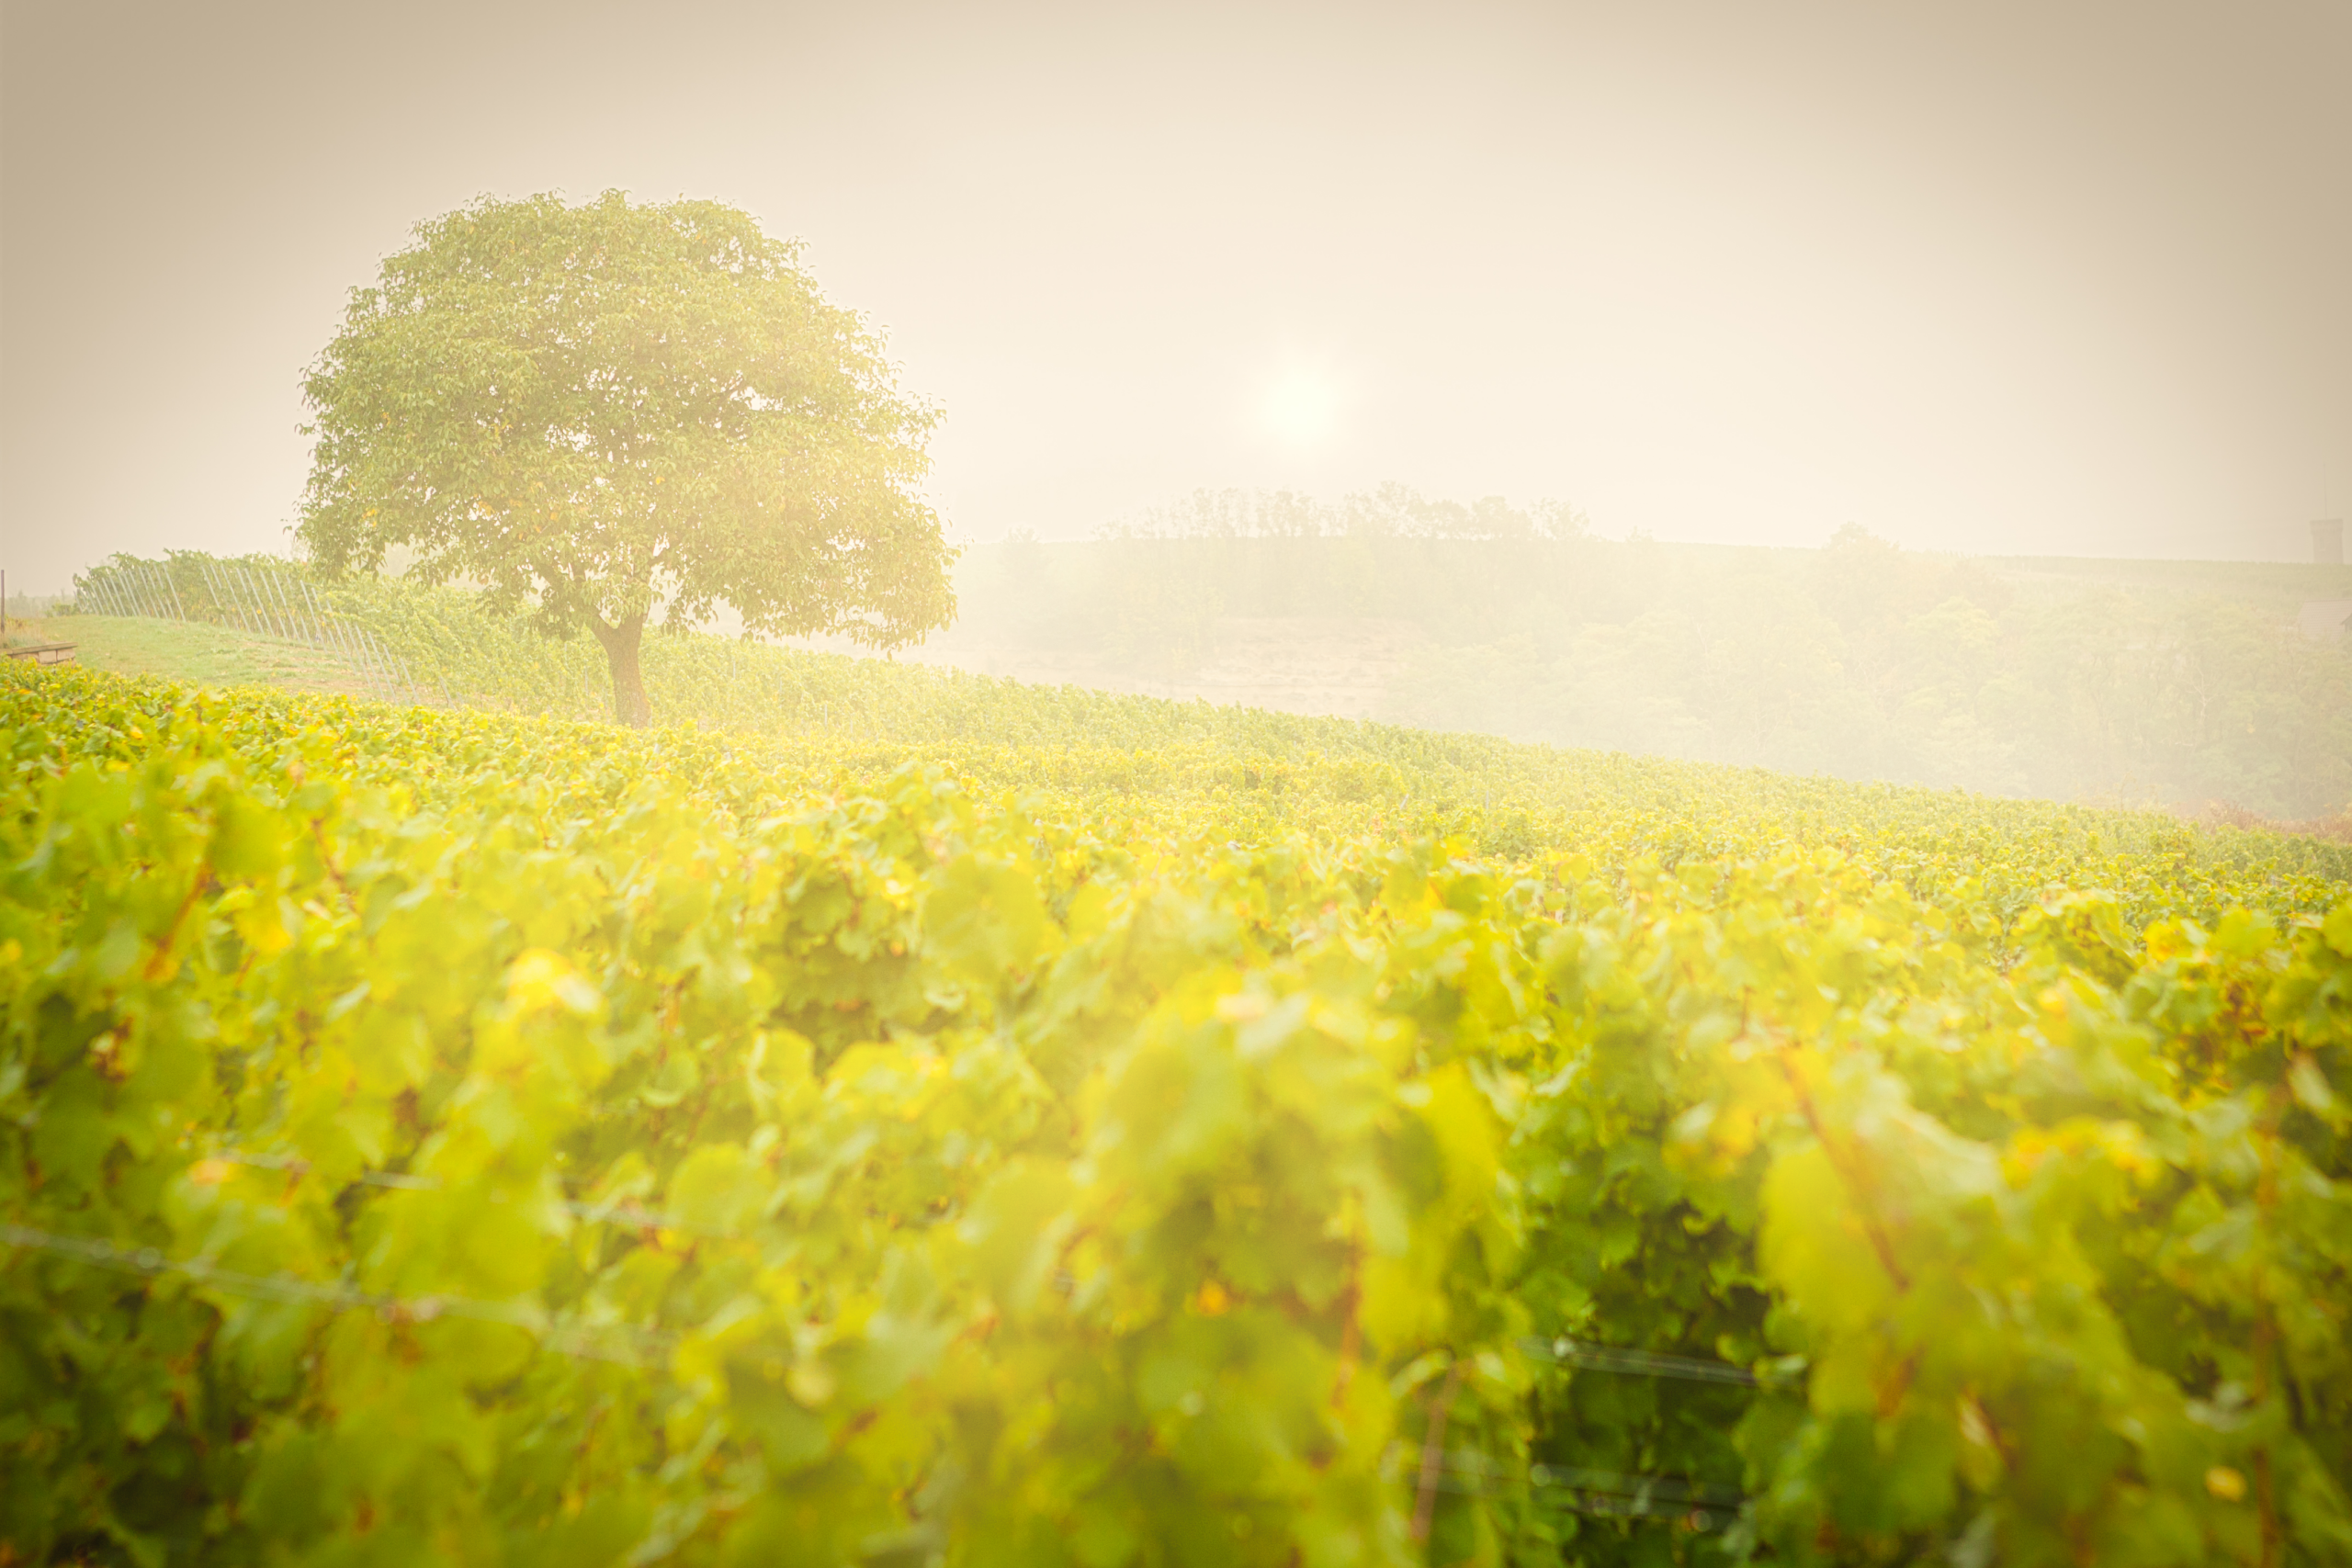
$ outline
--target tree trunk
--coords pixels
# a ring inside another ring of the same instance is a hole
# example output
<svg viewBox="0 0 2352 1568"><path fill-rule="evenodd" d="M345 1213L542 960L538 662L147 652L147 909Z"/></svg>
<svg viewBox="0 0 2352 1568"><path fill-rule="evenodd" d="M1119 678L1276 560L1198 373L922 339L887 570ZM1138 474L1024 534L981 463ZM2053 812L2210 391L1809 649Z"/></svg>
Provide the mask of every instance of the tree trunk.
<svg viewBox="0 0 2352 1568"><path fill-rule="evenodd" d="M605 626L599 619L590 623L607 657L614 690L616 720L632 728L647 728L650 721L650 706L642 684L639 659L639 645L643 616L628 618L616 627Z"/></svg>

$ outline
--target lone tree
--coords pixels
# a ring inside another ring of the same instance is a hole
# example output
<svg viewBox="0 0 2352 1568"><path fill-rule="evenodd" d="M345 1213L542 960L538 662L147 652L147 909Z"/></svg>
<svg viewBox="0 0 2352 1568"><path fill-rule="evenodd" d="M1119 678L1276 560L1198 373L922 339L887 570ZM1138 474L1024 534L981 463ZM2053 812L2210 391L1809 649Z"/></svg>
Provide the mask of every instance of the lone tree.
<svg viewBox="0 0 2352 1568"><path fill-rule="evenodd" d="M386 260L377 286L354 290L343 327L304 378L315 451L298 532L322 570L379 569L390 547L409 547L424 581L476 582L497 608L524 609L551 637L593 631L607 654L619 720L649 723L639 651L646 623L699 625L723 602L759 633L842 633L871 648L900 647L953 619L952 558L937 514L917 494L936 410L899 392L878 340L857 315L827 303L798 265L798 245L766 238L750 215L711 201L639 206L613 191L577 207L551 195L478 204L418 226L416 245Z"/></svg>

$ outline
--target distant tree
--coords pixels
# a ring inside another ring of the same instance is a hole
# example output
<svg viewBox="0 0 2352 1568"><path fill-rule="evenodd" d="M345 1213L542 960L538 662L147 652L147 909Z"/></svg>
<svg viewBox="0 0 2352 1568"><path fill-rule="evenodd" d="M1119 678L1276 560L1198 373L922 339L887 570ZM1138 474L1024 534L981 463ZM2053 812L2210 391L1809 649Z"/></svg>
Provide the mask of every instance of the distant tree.
<svg viewBox="0 0 2352 1568"><path fill-rule="evenodd" d="M476 583L501 608L527 608L551 637L591 631L605 648L621 721L649 723L639 648L647 622L692 626L725 603L756 633L842 633L872 648L899 647L950 622L956 610L940 518L919 496L935 410L899 392L879 341L857 315L829 304L798 265L798 245L766 238L748 214L711 201L639 206L613 191L578 207L552 196L481 202L418 226L415 245L386 260L376 286L354 290L343 327L303 382L316 448L298 532L323 570L379 569L393 546L414 550L414 575Z"/></svg>

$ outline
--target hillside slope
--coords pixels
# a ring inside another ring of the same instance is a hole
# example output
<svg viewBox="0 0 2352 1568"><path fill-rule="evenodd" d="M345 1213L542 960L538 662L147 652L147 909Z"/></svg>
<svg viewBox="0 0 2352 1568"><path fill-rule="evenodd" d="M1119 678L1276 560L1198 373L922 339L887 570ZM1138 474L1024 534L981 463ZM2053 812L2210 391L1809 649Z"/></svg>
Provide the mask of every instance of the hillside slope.
<svg viewBox="0 0 2352 1568"><path fill-rule="evenodd" d="M2031 590L1967 562L1912 557L1863 538L1821 552L1733 552L1571 540L1105 540L1076 556L1029 544L971 568L964 622L927 649L883 660L693 633L649 635L642 662L657 720L760 734L914 742L964 739L1159 747L1171 738L1272 756L1410 751L1493 755L1489 737L2099 805L2148 805L2224 822L2294 821L2302 830L2352 837L2352 652L2316 645L2271 622L2301 580L2290 570L2249 575L2222 595L2170 587ZM442 705L592 720L611 711L603 655L590 638L550 641L459 592L362 579L303 591L379 642L404 694ZM1444 642L1424 621L1207 615L1204 607L1332 609L1351 580L1362 607L1399 609L1381 597L1409 567L1436 605L1458 610L1491 592L1503 640ZM184 555L142 570L175 574L189 615L209 615L203 558ZM278 683L336 683L332 667L261 671ZM1182 679L1144 680L1134 669L1182 655ZM192 643L187 661L111 665L207 675ZM1013 604L1016 557L1039 599ZM1329 710L1384 722L1363 725L1285 708ZM1095 622L1057 615L1077 595ZM1127 674L1109 670L1105 649L1126 649ZM285 652L242 642L250 664ZM1145 582L1158 597L1127 616ZM1322 558L1354 551L1349 572ZM1576 615L1544 619L1555 600Z"/></svg>
<svg viewBox="0 0 2352 1568"><path fill-rule="evenodd" d="M2352 594L2352 569L2237 563L1982 559L1905 552L1855 532L1812 551L1568 538L1283 536L1176 533L1072 544L1020 542L975 549L958 577L963 617L919 656L970 668L1505 735L1511 738L2017 795L2203 808L2219 801L2272 817L2319 818L2352 808L2352 649L2315 644L2294 628L2302 602Z"/></svg>
<svg viewBox="0 0 2352 1568"><path fill-rule="evenodd" d="M230 626L146 617L74 615L12 621L12 640L74 643L74 661L87 669L128 677L147 675L206 685L269 687L288 691L365 695L374 685L343 656L305 643L246 631Z"/></svg>

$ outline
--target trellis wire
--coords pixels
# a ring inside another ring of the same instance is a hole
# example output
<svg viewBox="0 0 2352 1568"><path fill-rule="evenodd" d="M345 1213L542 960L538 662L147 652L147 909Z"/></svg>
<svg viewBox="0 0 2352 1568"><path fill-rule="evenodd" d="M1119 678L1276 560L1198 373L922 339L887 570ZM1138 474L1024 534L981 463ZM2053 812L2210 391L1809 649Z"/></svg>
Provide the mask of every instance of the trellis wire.
<svg viewBox="0 0 2352 1568"><path fill-rule="evenodd" d="M1434 1490L1472 1496L1489 1496L1519 1481L1576 1512L1603 1517L1673 1519L1698 1530L1716 1529L1730 1522L1747 1500L1739 1490L1675 1476L1626 1473L1538 1461L1521 1472L1475 1451L1449 1450L1441 1452L1430 1483ZM1394 1445L1383 1457L1382 1472L1395 1480L1410 1456L1404 1445Z"/></svg>
<svg viewBox="0 0 2352 1568"><path fill-rule="evenodd" d="M306 581L267 567L195 556L190 558L220 619L245 632L304 643L334 653L381 700L426 701L404 659L393 653L373 631L331 608ZM172 569L153 563L133 561L98 569L85 581L85 590L102 614L190 621Z"/></svg>
<svg viewBox="0 0 2352 1568"><path fill-rule="evenodd" d="M1520 1341L1522 1351L1558 1363L1597 1371L1758 1387L1765 1382L1755 1372L1729 1363L1583 1342L1565 1337L1551 1338L1529 1337Z"/></svg>
<svg viewBox="0 0 2352 1568"><path fill-rule="evenodd" d="M408 1297L301 1280L286 1274L264 1275L229 1269L201 1258L173 1258L153 1247L127 1248L96 1238L65 1235L0 1221L0 1244L149 1278L180 1275L233 1295L345 1311L371 1311L389 1323L427 1323L445 1317L501 1324L530 1332L548 1350L575 1358L657 1370L679 1336L633 1323L562 1323L537 1306L434 1292ZM1670 1476L1630 1474L1537 1462L1523 1473L1527 1483L1575 1511L1595 1516L1677 1519L1695 1530L1720 1528L1747 1500L1732 1489ZM1439 1491L1482 1495L1514 1479L1514 1472L1476 1453L1450 1450L1442 1454L1434 1484ZM371 1172L379 1186L430 1185L397 1173ZM1385 1472L1398 1450L1393 1448L1381 1465Z"/></svg>
<svg viewBox="0 0 2352 1568"><path fill-rule="evenodd" d="M644 1365L647 1347L675 1341L662 1331L634 1324L596 1325L596 1330L630 1340L619 1349L598 1346L586 1327L557 1325L537 1309L442 1294L403 1299L278 1276L250 1275L197 1260L173 1260L153 1247L125 1249L96 1239L67 1237L22 1226L0 1224L0 1242L148 1274L181 1272L233 1293L309 1302L336 1310L370 1309L390 1317L421 1321L446 1315L506 1323L532 1331L552 1351L593 1359ZM1746 1501L1736 1490L1677 1477L1624 1473L1539 1462L1524 1472L1527 1483L1578 1512L1598 1516L1677 1519L1695 1529L1719 1529ZM1559 1364L1613 1373L1759 1388L1776 1382L1726 1362L1600 1345L1564 1337L1521 1338L1521 1352ZM562 1199L561 1208L582 1222L672 1230L721 1239L741 1237L615 1198L598 1203ZM1477 1453L1451 1450L1441 1455L1434 1484L1442 1491L1482 1494L1516 1477ZM216 1160L301 1176L312 1168L303 1157L231 1149L209 1156ZM354 1179L361 1184L394 1190L433 1191L444 1187L440 1179L391 1170L361 1169Z"/></svg>
<svg viewBox="0 0 2352 1568"><path fill-rule="evenodd" d="M530 1332L552 1351L579 1358L637 1365L654 1365L647 1353L674 1337L632 1325L567 1325L551 1318L542 1310L525 1304L435 1293L408 1298L300 1280L286 1274L262 1275L220 1267L201 1258L171 1258L155 1247L125 1248L94 1238L63 1235L0 1221L0 1243L101 1267L148 1276L180 1274L232 1293L260 1299L320 1305L334 1311L371 1310L388 1321L424 1323L445 1316L503 1324ZM634 1349L618 1342L624 1335L641 1341Z"/></svg>
<svg viewBox="0 0 2352 1568"><path fill-rule="evenodd" d="M633 1224L669 1229L729 1239L732 1233L712 1231L673 1216L648 1211L617 1199L595 1204L566 1200L561 1206L575 1216L594 1222L616 1220ZM298 1156L265 1155L228 1149L215 1154L210 1158L257 1168L287 1171L299 1177L311 1169L310 1162ZM400 1190L439 1190L443 1185L440 1179L385 1170L361 1169L354 1179L364 1184Z"/></svg>

